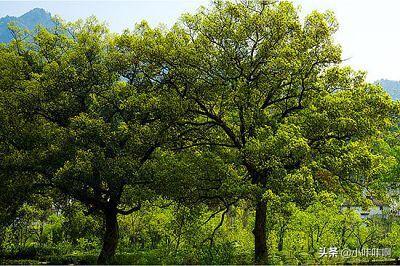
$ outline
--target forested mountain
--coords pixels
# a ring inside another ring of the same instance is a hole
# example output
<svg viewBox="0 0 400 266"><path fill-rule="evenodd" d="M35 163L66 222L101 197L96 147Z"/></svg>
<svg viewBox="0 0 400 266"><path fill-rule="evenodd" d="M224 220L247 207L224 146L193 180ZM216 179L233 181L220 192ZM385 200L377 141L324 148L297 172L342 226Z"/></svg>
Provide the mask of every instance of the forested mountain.
<svg viewBox="0 0 400 266"><path fill-rule="evenodd" d="M380 84L390 95L394 100L399 100L400 98L400 81L389 80L385 79L381 79L381 80L376 81L376 83Z"/></svg>
<svg viewBox="0 0 400 266"><path fill-rule="evenodd" d="M43 9L39 8L35 8L21 16L20 17L8 16L0 18L0 42L9 42L12 38L12 34L8 27L10 23L14 23L18 26L29 30L33 30L36 26L41 25L47 27L45 28L50 28L54 26L54 22L51 19L51 14Z"/></svg>

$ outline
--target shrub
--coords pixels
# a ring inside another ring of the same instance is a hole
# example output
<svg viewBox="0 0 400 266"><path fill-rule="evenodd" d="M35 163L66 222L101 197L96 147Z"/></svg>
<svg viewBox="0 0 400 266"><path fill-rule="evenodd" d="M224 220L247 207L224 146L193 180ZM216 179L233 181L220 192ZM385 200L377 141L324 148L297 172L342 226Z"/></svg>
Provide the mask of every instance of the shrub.
<svg viewBox="0 0 400 266"><path fill-rule="evenodd" d="M60 265L73 264L77 265L77 264L81 265L83 264L87 265L92 264L96 264L98 255L96 254L67 254L69 255L57 256L48 256L44 258L43 259L48 263L46 264L56 265Z"/></svg>

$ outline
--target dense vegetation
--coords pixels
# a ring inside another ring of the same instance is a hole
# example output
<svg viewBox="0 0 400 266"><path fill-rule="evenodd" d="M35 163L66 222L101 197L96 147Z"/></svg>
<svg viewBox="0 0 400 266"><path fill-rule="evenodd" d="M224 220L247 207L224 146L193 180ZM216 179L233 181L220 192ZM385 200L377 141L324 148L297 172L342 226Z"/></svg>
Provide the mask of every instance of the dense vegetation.
<svg viewBox="0 0 400 266"><path fill-rule="evenodd" d="M118 264L251 264L253 260L252 231L254 221L252 207L243 202L234 207L227 213L223 226L219 228L212 243L208 239L220 221L220 215L205 223L213 212L206 206L190 209L178 204L167 206L158 205L146 207L128 216L121 216L119 220L120 226L120 240L115 259ZM333 197L322 195L317 202L302 210L292 205L287 206L278 212L274 212L270 209L273 220L268 227L268 244L270 252L270 263L276 264L333 263L354 262L376 260L388 260L388 258L352 257L347 260L339 257L331 258L327 256L320 258L319 249L323 247L346 247L353 249L363 247L385 247L392 248L392 258L400 257L400 223L397 217L388 213L386 220L376 217L366 220L353 211L340 212L339 202ZM40 261L46 261L52 264L67 264L71 263L90 264L96 263L98 254L101 248L102 220L100 216L87 216L85 208L76 202L64 205L62 212L55 211L48 200L42 199L40 205L25 205L18 211L18 219L3 232L3 263L34 263Z"/></svg>
<svg viewBox="0 0 400 266"><path fill-rule="evenodd" d="M33 38L26 38L24 31L16 31L12 43L0 47L0 224L0 246L4 259L36 259L57 263L226 264L304 263L313 260L323 262L329 258L318 258L319 248L336 246L341 248L390 247L396 257L399 253L399 222L395 203L383 215L364 220L346 205L366 207L377 200L388 203L398 189L397 160L399 156L396 129L399 107L380 86L366 83L364 74L341 66L341 49L332 38L338 26L332 13L312 13L301 21L295 7L289 2L250 1L237 3L217 1L208 9L185 15L170 29L152 28L144 22L131 31L113 35L94 18L70 24L59 22L50 30L41 27Z"/></svg>

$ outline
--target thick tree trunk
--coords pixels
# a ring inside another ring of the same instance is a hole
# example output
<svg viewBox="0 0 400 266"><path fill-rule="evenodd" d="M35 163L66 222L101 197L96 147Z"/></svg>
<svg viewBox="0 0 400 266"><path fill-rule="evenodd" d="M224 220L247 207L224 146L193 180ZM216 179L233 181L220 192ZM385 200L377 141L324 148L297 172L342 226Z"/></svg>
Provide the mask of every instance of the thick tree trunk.
<svg viewBox="0 0 400 266"><path fill-rule="evenodd" d="M119 234L118 224L117 217L117 211L107 211L104 213L105 219L105 230L103 240L103 244L101 252L98 258L97 264L110 264L114 263L114 258L118 242Z"/></svg>
<svg viewBox="0 0 400 266"><path fill-rule="evenodd" d="M266 239L266 213L267 209L266 202L264 202L260 199L258 203L257 202L256 210L255 225L253 231L255 243L255 264L267 264L268 262L268 253Z"/></svg>

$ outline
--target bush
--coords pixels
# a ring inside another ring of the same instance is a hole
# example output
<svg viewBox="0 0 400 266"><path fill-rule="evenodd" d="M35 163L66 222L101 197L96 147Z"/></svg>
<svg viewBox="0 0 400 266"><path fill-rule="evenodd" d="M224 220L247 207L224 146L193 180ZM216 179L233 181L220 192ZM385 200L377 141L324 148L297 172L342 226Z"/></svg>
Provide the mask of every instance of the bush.
<svg viewBox="0 0 400 266"><path fill-rule="evenodd" d="M123 252L125 253L120 253L116 254L115 259L115 264L122 265L126 265L139 264L141 263L137 263L140 261L140 257L138 253L131 253Z"/></svg>
<svg viewBox="0 0 400 266"><path fill-rule="evenodd" d="M44 258L43 258L48 264L55 265L79 264L80 265L84 264L87 265L92 264L90 265L96 264L97 260L98 254L67 254L69 255L57 256L48 256Z"/></svg>
<svg viewBox="0 0 400 266"><path fill-rule="evenodd" d="M43 259L49 264L56 265L63 265L70 264L81 265L83 264L88 265L92 265L97 263L98 254L88 253L81 253L77 254L71 254L60 256L48 256ZM141 253L120 253L116 254L114 264L122 265L143 264L157 264L155 263L151 263L155 261L153 256L148 254L150 252L143 252Z"/></svg>
<svg viewBox="0 0 400 266"><path fill-rule="evenodd" d="M45 256L59 254L59 250L55 247L43 246L32 245L28 246L15 246L11 245L7 248L5 248L2 252L1 256L2 258L11 260L11 259L15 260L28 259L36 259L40 257Z"/></svg>

